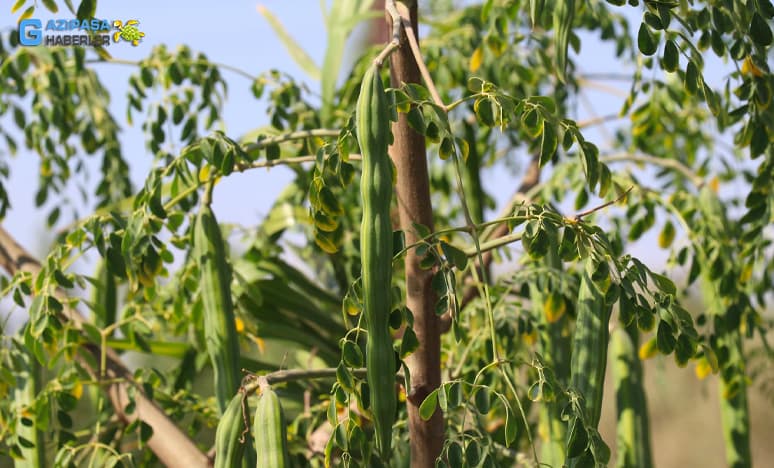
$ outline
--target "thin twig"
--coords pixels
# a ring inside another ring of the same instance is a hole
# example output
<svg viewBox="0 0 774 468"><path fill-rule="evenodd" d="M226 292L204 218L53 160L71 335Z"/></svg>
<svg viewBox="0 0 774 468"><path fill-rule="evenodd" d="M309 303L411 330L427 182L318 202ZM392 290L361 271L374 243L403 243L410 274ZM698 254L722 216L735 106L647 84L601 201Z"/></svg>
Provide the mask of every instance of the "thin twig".
<svg viewBox="0 0 774 468"><path fill-rule="evenodd" d="M577 127L580 129L603 124L612 121L618 120L624 118L618 114L608 114L610 115L600 116L577 122Z"/></svg>
<svg viewBox="0 0 774 468"><path fill-rule="evenodd" d="M300 380L306 381L310 380L330 378L336 378L337 368L324 368L322 369L293 369L281 370L262 375L257 375L246 369L241 369L247 375L240 391L244 391L248 395L254 393L260 388L264 388L271 385ZM358 368L349 370L355 377L362 378L366 377L366 368ZM396 374L396 379L402 379L403 377L401 372Z"/></svg>
<svg viewBox="0 0 774 468"><path fill-rule="evenodd" d="M198 64L202 63L206 64L210 64L219 68L230 71L247 79L251 80L255 80L258 78L239 68L234 66L216 62L212 62L207 60L196 59L194 60L189 60L188 63L193 64ZM92 64L115 64L133 66L140 66L141 62L132 60L112 58L106 60L101 58L99 59L89 59L85 60L85 63ZM159 68L166 68L166 64L160 63L152 63Z"/></svg>
<svg viewBox="0 0 774 468"><path fill-rule="evenodd" d="M521 240L522 236L522 233L512 233L480 244L480 251L483 253L509 244ZM464 253L469 257L474 257L477 255L477 251L475 247L464 250Z"/></svg>
<svg viewBox="0 0 774 468"><path fill-rule="evenodd" d="M627 161L643 163L659 166L676 170L682 174L694 185L698 188L703 187L705 180L689 167L676 159L662 158L640 153L635 154L629 153L619 153L600 157L600 162L616 162Z"/></svg>
<svg viewBox="0 0 774 468"><path fill-rule="evenodd" d="M443 102L425 63L420 51L418 43L411 24L409 12L406 6L402 3L394 4L394 0L389 0L388 3L392 3L397 9L413 55L421 75L436 105L437 105L447 113L447 108Z"/></svg>
<svg viewBox="0 0 774 468"><path fill-rule="evenodd" d="M578 78L589 80L599 80L622 81L631 82L632 76L627 74L619 73L581 73Z"/></svg>
<svg viewBox="0 0 774 468"><path fill-rule="evenodd" d="M595 89L599 91L605 92L612 95L622 97L628 97L629 93L623 90L610 86L597 82L589 80L579 79L579 84L586 87Z"/></svg>
<svg viewBox="0 0 774 468"><path fill-rule="evenodd" d="M313 137L338 137L341 131L340 129L311 129L309 130L302 130L274 136L266 137L254 143L247 144L244 149L248 152L261 149L274 144L277 144L293 140L303 139Z"/></svg>
<svg viewBox="0 0 774 468"><path fill-rule="evenodd" d="M624 199L632 190L635 186L632 186L617 198L603 204L582 212L576 214L571 218L576 222L582 221L582 218L589 215L615 204Z"/></svg>
<svg viewBox="0 0 774 468"><path fill-rule="evenodd" d="M374 60L374 64L378 67L381 67L384 62L390 55L393 51L400 47L400 28L401 26L400 15L394 3L394 0L388 0L385 4L385 8L392 18L392 39L377 56Z"/></svg>

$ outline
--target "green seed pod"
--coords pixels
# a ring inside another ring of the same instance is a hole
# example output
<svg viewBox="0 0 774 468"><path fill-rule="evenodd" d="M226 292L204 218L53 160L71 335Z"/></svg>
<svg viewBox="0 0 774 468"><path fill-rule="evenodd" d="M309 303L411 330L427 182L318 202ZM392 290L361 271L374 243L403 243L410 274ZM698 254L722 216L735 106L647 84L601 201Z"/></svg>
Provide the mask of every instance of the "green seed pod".
<svg viewBox="0 0 774 468"><path fill-rule="evenodd" d="M392 228L390 216L390 207L392 196L392 164L388 154L389 134L389 111L386 94L376 65L372 65L366 72L363 80L357 105L356 126L362 157L361 194L362 200L361 251L362 281L364 316L368 333L366 348L367 379L371 393L370 398L376 433L377 445L383 457L387 458L391 449L392 430L397 404L394 379L395 373L395 359L389 327L391 299L392 251Z"/></svg>
<svg viewBox="0 0 774 468"><path fill-rule="evenodd" d="M604 379L606 368L607 351L609 338L608 326L610 314L610 307L605 301L604 295L593 281L590 275L597 269L591 260L581 275L577 308L577 313L570 367L570 384L573 389L580 392L584 399L584 413L588 427L596 429L598 425L601 413ZM568 457L570 451L568 446Z"/></svg>
<svg viewBox="0 0 774 468"><path fill-rule="evenodd" d="M287 444L286 428L281 403L276 393L268 386L263 386L262 394L258 402L253 424L253 430L257 459L256 468L282 468L290 466Z"/></svg>
<svg viewBox="0 0 774 468"><path fill-rule="evenodd" d="M652 464L648 416L642 377L642 367L637 352L637 344L630 335L638 333L636 327L632 327L629 332L621 328L616 329L612 334L610 340L610 348L613 372L615 383L618 421L617 426L617 468L650 468Z"/></svg>
<svg viewBox="0 0 774 468"><path fill-rule="evenodd" d="M240 466L246 447L249 443L244 435L249 428L244 427L245 419L243 415L243 394L239 392L232 397L232 398L220 419L216 430L215 443L215 453L214 468L228 468ZM240 440L244 440L243 444Z"/></svg>
<svg viewBox="0 0 774 468"><path fill-rule="evenodd" d="M215 392L221 415L240 386L239 351L230 286L231 280L231 271L220 230L214 214L208 204L203 204L194 224L193 255L199 265L201 276L201 296L203 304L204 327L207 350L210 356L214 372Z"/></svg>

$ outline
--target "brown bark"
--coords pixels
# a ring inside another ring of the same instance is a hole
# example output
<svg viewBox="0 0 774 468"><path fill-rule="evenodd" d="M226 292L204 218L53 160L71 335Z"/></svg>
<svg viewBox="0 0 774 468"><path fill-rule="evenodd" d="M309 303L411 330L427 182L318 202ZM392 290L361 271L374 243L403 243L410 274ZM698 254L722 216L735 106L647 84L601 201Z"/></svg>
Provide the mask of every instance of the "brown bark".
<svg viewBox="0 0 774 468"><path fill-rule="evenodd" d="M105 359L106 364L105 375L101 377L99 370L91 362L101 362L100 346L95 344L87 344L82 349L91 356L92 360L79 353L76 357L80 364L85 368L97 379L103 378L112 383L106 385L106 390L116 414L127 423L139 419L153 428L153 434L146 444L167 467L187 468L192 467L212 467L211 461L194 443L155 403L144 395L141 388L133 383L132 373L121 361L119 356L112 349L107 349ZM40 263L15 241L16 240L0 225L0 264L11 276L22 270L37 276L41 269ZM78 328L85 320L77 310L67 308L59 320L70 322ZM132 414L126 414L125 407L129 402L128 391L131 386L135 386L134 393L135 408ZM56 291L59 297L64 298L65 294L61 291Z"/></svg>
<svg viewBox="0 0 774 468"><path fill-rule="evenodd" d="M434 271L420 269L420 259L412 248L407 254L405 260L407 307L412 311L414 318L413 328L419 342L419 348L406 360L411 376L411 387L408 391L407 405L408 409L411 457L411 467L433 467L441 451L444 439L444 424L442 412L437 410L429 420L425 421L419 416L419 407L426 396L440 385L440 320L433 310L437 299L430 285ZM406 243L410 244L419 240L411 223L418 223L433 229L433 219L424 136L411 129L405 114L400 114L398 120L392 127L394 142L390 149L390 155L397 169L397 198L401 228L406 236ZM401 37L401 47L391 55L391 86L398 87L405 83L421 83L420 74L409 47L405 30ZM417 31L417 7L414 1L409 10L413 30Z"/></svg>

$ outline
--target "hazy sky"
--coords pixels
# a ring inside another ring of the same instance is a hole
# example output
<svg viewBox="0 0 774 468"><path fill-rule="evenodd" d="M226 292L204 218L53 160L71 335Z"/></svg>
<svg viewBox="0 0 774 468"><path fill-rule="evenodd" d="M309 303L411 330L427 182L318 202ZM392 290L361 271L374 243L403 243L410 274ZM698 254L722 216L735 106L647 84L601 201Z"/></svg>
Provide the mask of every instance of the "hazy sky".
<svg viewBox="0 0 774 468"><path fill-rule="evenodd" d="M98 2L97 18L140 20L139 28L146 34L138 48L125 43L111 45L109 50L115 58L133 60L143 59L155 45L164 44L172 51L179 44L187 44L194 52L203 51L211 61L236 66L254 75L272 69L282 70L306 81L313 90L319 89L319 84L308 79L292 60L263 17L256 11L256 0L223 2L215 8L213 2L200 0L183 2L161 1L110 2L103 0ZM231 175L216 187L214 208L221 221L255 225L267 211L273 199L290 179L290 172L282 167ZM45 212L34 210L34 191L37 187L38 157L22 149L12 162L12 174L7 189L11 195L13 206L4 220L4 227L37 255L42 255L51 237L45 226ZM125 156L129 161L135 186L141 186L153 159L145 147L146 138L139 126L129 127L125 120L127 83L134 67L115 64L94 65L112 95L111 109L124 128L121 137ZM267 0L262 3L282 21L286 28L317 62L321 63L326 42L319 0L301 0L295 1ZM230 83L224 111L227 134L235 138L249 130L267 124L264 101L256 101L250 91L250 80L223 69L222 73ZM610 82L606 91L588 88L578 108L579 114L570 117L580 119L617 113L628 89L628 83ZM613 60L612 48L582 32L583 52L577 59L578 67L585 72L624 72L625 68ZM485 184L500 203L509 199L518 183L504 171L487 171ZM0 8L0 30L7 34L18 14L10 15L10 5ZM595 129L587 132L587 137L604 149L606 134ZM51 16L41 5L35 16L42 19L70 17L62 12ZM629 7L618 8L638 24L641 10ZM60 218L60 227L72 220L66 210ZM99 158L95 157L91 166L96 174ZM5 116L0 123L7 126L10 120ZM610 88L617 88L621 93L610 93ZM47 208L57 201L50 200Z"/></svg>

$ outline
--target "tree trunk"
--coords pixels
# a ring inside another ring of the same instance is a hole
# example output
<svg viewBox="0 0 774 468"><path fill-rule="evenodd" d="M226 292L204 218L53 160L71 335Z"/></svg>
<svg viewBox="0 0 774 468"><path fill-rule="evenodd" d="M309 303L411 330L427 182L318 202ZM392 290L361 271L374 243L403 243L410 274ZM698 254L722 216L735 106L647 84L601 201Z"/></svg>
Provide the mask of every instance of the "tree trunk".
<svg viewBox="0 0 774 468"><path fill-rule="evenodd" d="M433 310L437 299L430 285L434 272L420 268L420 259L415 250L409 250L405 258L405 263L407 306L414 315L414 331L419 341L419 348L406 359L412 381L407 400L412 468L433 467L441 451L444 438L444 424L442 412L438 409L429 420L425 421L420 417L419 407L426 396L440 385L440 320ZM418 240L412 224L417 222L433 230L433 220L424 136L411 129L405 114L399 114L399 119L392 127L394 142L390 149L390 155L397 169L397 198L401 229L405 233L407 245ZM391 86L398 87L405 83L421 83L420 73L413 57L404 31L401 37L401 47L391 55ZM408 9L413 30L417 31L417 7L415 1Z"/></svg>

